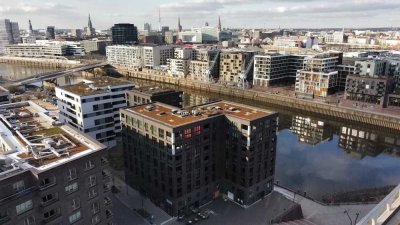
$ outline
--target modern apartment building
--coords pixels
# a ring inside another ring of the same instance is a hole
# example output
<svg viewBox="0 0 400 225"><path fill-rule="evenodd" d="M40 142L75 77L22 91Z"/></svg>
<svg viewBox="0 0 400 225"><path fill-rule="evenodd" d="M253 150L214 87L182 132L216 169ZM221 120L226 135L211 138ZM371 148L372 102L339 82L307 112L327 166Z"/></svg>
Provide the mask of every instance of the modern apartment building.
<svg viewBox="0 0 400 225"><path fill-rule="evenodd" d="M398 58L389 58L387 59L386 60L386 65L385 74L388 76L393 77L396 87L396 88L400 89L400 59Z"/></svg>
<svg viewBox="0 0 400 225"><path fill-rule="evenodd" d="M346 87L344 96L345 100L350 101L357 107L363 107L361 108L369 107L373 107L382 108L387 106L388 94L393 93L394 84L393 79L389 77L385 76L366 76L354 75L347 77Z"/></svg>
<svg viewBox="0 0 400 225"><path fill-rule="evenodd" d="M167 65L168 59L173 58L174 52L174 47L170 45L159 46L153 45L124 46L118 45L120 46L107 46L106 51L107 58L108 62L112 65L119 66L127 68L144 68L153 69L158 67Z"/></svg>
<svg viewBox="0 0 400 225"><path fill-rule="evenodd" d="M356 69L355 73L362 76L380 76L385 75L386 63L386 61L381 59L360 59L355 62L355 65Z"/></svg>
<svg viewBox="0 0 400 225"><path fill-rule="evenodd" d="M135 87L132 83L109 77L99 77L93 80L85 80L81 83L73 85L60 87L56 87L55 92L58 99L58 107L60 111L60 121L69 124L82 132L87 134L100 142L105 144L109 147L113 147L117 144L115 138L121 132L121 128L119 114L119 109L127 106L125 91Z"/></svg>
<svg viewBox="0 0 400 225"><path fill-rule="evenodd" d="M12 22L8 19L0 19L0 54L4 54L5 46L8 45L13 44L20 43L20 39L18 23L14 22Z"/></svg>
<svg viewBox="0 0 400 225"><path fill-rule="evenodd" d="M216 102L182 109L160 103L156 103L136 106L120 110L123 129L123 142L125 165L125 175L127 183L145 195L171 215L178 215L192 208L201 206L222 195L242 206L247 207L271 192L273 188L276 147L277 113L228 102Z"/></svg>
<svg viewBox="0 0 400 225"><path fill-rule="evenodd" d="M219 75L219 68L220 50L216 49L210 49L207 48L203 49L194 49L192 59L189 66L189 74L193 80L210 81L210 79L218 79Z"/></svg>
<svg viewBox="0 0 400 225"><path fill-rule="evenodd" d="M11 103L10 102L10 92L6 89L1 86L0 87L0 105L3 104Z"/></svg>
<svg viewBox="0 0 400 225"><path fill-rule="evenodd" d="M219 80L224 82L238 84L240 81L242 76L246 70L250 66L251 68L248 74L247 81L251 83L253 82L253 64L250 64L254 56L254 52L233 51L229 50L221 52L220 61L220 73Z"/></svg>
<svg viewBox="0 0 400 225"><path fill-rule="evenodd" d="M81 133L69 125L63 125L49 117L47 111L32 102L22 102L0 106L0 128L1 132L0 143L0 223L4 225L59 224L98 225L112 225L111 198L108 196L111 190L111 182L110 173L107 168L106 147L95 140Z"/></svg>
<svg viewBox="0 0 400 225"><path fill-rule="evenodd" d="M354 61L353 63L337 65L338 73L338 90L340 91L344 91L346 86L347 77L355 75L356 71L356 66L354 65Z"/></svg>
<svg viewBox="0 0 400 225"><path fill-rule="evenodd" d="M112 36L112 40L114 45L120 45L133 44L138 43L138 32L137 28L134 24L124 23L119 23L121 24L116 24L111 28Z"/></svg>
<svg viewBox="0 0 400 225"><path fill-rule="evenodd" d="M55 27L53 26L48 26L46 29L46 38L50 40L55 39Z"/></svg>
<svg viewBox="0 0 400 225"><path fill-rule="evenodd" d="M191 61L187 59L169 59L167 60L168 64L168 73L172 75L174 77L184 78L189 74L190 70L190 63Z"/></svg>
<svg viewBox="0 0 400 225"><path fill-rule="evenodd" d="M183 92L167 88L151 87L141 87L130 90L126 92L126 98L128 106L132 106L150 103L159 102L170 105L180 108L183 107Z"/></svg>
<svg viewBox="0 0 400 225"><path fill-rule="evenodd" d="M303 61L306 56L298 55L269 54L264 55L255 55L254 62L254 74L253 85L267 87L272 84L283 83L289 83L294 82L296 76L297 70L303 69Z"/></svg>
<svg viewBox="0 0 400 225"><path fill-rule="evenodd" d="M7 45L5 48L5 54L9 56L24 57L34 57L43 58L43 57L47 58L51 58L64 56L68 54L68 48L69 46L65 44L60 43L58 44L21 44Z"/></svg>
<svg viewBox="0 0 400 225"><path fill-rule="evenodd" d="M324 98L333 93L337 90L339 81L337 66L342 63L342 58L343 54L339 52L328 52L319 54L305 58L304 62L303 69L298 71L296 76L296 80L295 91L297 97L310 98Z"/></svg>

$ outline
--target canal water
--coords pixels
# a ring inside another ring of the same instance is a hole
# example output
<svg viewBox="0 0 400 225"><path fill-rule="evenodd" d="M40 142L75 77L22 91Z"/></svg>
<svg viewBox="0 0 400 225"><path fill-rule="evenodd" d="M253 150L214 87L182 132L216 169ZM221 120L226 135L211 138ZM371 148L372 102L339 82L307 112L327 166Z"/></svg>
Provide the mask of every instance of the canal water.
<svg viewBox="0 0 400 225"><path fill-rule="evenodd" d="M44 67L33 66L23 65L0 63L0 81L1 79L8 80L16 80L21 79L32 76L37 74L49 72L57 70L56 68Z"/></svg>
<svg viewBox="0 0 400 225"><path fill-rule="evenodd" d="M390 185L396 185L400 183L400 133L373 127L364 126L357 123L345 123L331 119L322 118L318 116L295 112L258 104L251 101L225 96L220 96L213 94L201 93L190 90L182 89L185 93L185 105L197 105L216 99L222 99L259 107L268 110L279 112L279 125L276 166L276 181L281 185L319 200L332 201L345 200L342 196L336 194L369 189L380 188ZM49 69L35 68L14 65L0 64L0 75L7 74L15 79L19 79L28 76L49 71ZM138 80L130 80L140 86L163 86L162 84ZM376 192L368 191L368 195L359 197L364 201L375 201ZM173 86L165 85L164 86L174 88Z"/></svg>

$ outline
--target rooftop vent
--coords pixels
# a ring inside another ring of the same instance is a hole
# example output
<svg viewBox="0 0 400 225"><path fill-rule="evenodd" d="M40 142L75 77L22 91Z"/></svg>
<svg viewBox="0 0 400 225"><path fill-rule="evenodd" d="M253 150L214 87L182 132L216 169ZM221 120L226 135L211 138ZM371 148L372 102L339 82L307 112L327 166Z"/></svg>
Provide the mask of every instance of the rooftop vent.
<svg viewBox="0 0 400 225"><path fill-rule="evenodd" d="M155 107L153 105L149 105L144 108L148 111L153 111Z"/></svg>
<svg viewBox="0 0 400 225"><path fill-rule="evenodd" d="M229 107L228 110L233 112L239 110L237 108L233 107Z"/></svg>
<svg viewBox="0 0 400 225"><path fill-rule="evenodd" d="M175 114L180 110L174 109L173 109L170 111L174 114Z"/></svg>

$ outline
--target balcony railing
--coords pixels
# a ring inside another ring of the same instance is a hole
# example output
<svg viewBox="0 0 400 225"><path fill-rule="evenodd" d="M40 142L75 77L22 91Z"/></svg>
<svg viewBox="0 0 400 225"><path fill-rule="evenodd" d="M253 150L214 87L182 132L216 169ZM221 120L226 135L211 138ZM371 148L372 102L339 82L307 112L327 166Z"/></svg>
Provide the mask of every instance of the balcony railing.
<svg viewBox="0 0 400 225"><path fill-rule="evenodd" d="M42 191L52 187L56 185L56 181L53 181L49 183L41 186L39 186L39 190Z"/></svg>
<svg viewBox="0 0 400 225"><path fill-rule="evenodd" d="M109 218L113 217L114 214L109 210L106 210L106 217Z"/></svg>
<svg viewBox="0 0 400 225"><path fill-rule="evenodd" d="M18 192L9 196L5 197L1 199L0 200L0 205L7 202L23 196L32 192L38 188L35 186L33 187L31 187Z"/></svg>
<svg viewBox="0 0 400 225"><path fill-rule="evenodd" d="M104 199L104 204L107 206L111 204L112 202L112 200L110 198L106 197Z"/></svg>
<svg viewBox="0 0 400 225"><path fill-rule="evenodd" d="M54 198L45 202L41 202L40 205L41 207L45 207L50 205L58 201L60 199L57 197Z"/></svg>
<svg viewBox="0 0 400 225"><path fill-rule="evenodd" d="M61 216L61 212L59 211L57 212L53 215L49 217L43 219L43 224L46 224L60 217Z"/></svg>

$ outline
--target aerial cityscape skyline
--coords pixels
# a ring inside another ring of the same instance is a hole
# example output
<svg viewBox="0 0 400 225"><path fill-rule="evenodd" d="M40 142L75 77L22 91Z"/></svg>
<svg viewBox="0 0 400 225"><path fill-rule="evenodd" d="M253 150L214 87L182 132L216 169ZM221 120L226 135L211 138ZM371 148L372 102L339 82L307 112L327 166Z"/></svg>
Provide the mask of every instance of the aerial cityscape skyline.
<svg viewBox="0 0 400 225"><path fill-rule="evenodd" d="M177 0L171 0L167 2L159 0L143 3L120 0L114 1L87 1L83 2L73 1L66 2L57 0L45 2L36 0L12 2L1 0L0 12L3 17L9 18L20 23L21 28L28 29L28 19L32 20L35 29L43 29L51 23L57 24L57 27L66 29L77 28L81 26L77 21L82 21L82 24L86 24L88 14L92 14L92 19L97 29L108 29L116 22L127 22L141 24L148 22L158 28L159 20L159 11L162 19L160 24L174 28L178 17L180 17L184 28L203 26L207 22L211 25L217 26L218 16L222 17L224 27L235 28L339 28L362 28L399 26L400 16L396 13L400 6L400 2L389 1L365 0L339 1L313 0L294 1L288 0L277 2L266 0L199 0L195 1ZM72 7L75 3L80 4L79 8Z"/></svg>

